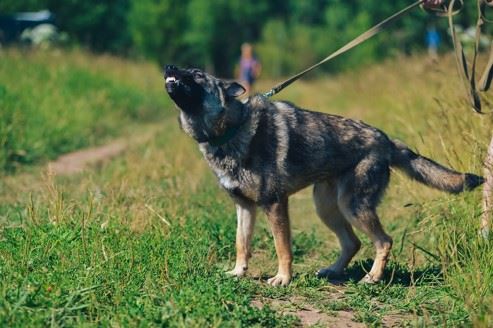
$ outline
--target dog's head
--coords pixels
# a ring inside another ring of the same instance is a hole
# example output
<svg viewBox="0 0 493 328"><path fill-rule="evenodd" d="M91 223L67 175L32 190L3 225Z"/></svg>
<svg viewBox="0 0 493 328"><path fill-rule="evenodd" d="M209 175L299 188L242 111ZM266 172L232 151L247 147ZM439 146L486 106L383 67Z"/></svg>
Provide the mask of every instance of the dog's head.
<svg viewBox="0 0 493 328"><path fill-rule="evenodd" d="M245 89L239 83L225 81L217 78L198 69L181 69L172 65L166 65L164 74L166 90L181 111L180 120L183 129L195 139L199 142L206 142L212 139L219 137L224 134L229 125L235 124L241 114L239 109L242 104L235 98L245 93Z"/></svg>

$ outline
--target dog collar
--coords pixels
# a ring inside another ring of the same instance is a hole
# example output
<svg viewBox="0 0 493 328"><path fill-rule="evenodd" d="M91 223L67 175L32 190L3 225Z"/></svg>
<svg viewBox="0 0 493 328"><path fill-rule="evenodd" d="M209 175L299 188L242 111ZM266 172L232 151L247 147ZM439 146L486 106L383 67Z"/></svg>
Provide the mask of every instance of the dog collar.
<svg viewBox="0 0 493 328"><path fill-rule="evenodd" d="M226 130L223 135L213 138L209 139L208 142L211 145L217 147L221 146L225 144L235 137L241 125L237 125L239 126L234 126L226 129Z"/></svg>

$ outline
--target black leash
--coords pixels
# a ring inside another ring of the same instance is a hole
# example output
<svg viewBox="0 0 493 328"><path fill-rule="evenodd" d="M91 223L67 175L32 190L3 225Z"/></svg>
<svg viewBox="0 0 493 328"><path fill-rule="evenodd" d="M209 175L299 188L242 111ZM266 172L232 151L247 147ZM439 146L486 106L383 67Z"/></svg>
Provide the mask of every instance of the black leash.
<svg viewBox="0 0 493 328"><path fill-rule="evenodd" d="M374 26L339 49L321 61L275 86L269 91L263 94L266 97L271 97L278 93L282 90L301 77L319 66L348 51L384 30L384 29L394 21L410 11L415 8L423 4L424 0L419 0L414 3L391 16Z"/></svg>

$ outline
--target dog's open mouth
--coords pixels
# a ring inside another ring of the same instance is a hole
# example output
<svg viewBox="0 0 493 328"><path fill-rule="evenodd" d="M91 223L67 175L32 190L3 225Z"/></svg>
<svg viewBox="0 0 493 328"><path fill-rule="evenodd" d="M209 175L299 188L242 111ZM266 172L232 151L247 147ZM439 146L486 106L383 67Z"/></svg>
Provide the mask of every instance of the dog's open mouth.
<svg viewBox="0 0 493 328"><path fill-rule="evenodd" d="M169 76L167 77L166 77L165 81L167 84L170 83L174 83L178 81L176 77L174 76Z"/></svg>
<svg viewBox="0 0 493 328"><path fill-rule="evenodd" d="M180 84L180 80L178 76L179 75L179 71L177 67L173 65L167 65L165 68L165 84L167 91L171 93L171 92L175 91L176 87Z"/></svg>
<svg viewBox="0 0 493 328"><path fill-rule="evenodd" d="M165 73L165 85L166 89L170 94L175 92L177 88L178 88L180 84L180 80L175 71L167 70Z"/></svg>

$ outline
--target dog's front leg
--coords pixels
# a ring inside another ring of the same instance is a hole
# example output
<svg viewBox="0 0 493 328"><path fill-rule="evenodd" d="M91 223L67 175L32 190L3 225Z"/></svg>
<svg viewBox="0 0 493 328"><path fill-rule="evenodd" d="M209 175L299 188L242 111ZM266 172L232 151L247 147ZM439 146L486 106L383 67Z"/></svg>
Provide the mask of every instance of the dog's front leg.
<svg viewBox="0 0 493 328"><path fill-rule="evenodd" d="M284 200L266 207L266 212L270 225L273 234L278 261L278 273L273 277L267 280L269 284L275 286L281 285L284 286L290 283L292 275L292 261L290 225L288 213L288 201L287 198Z"/></svg>
<svg viewBox="0 0 493 328"><path fill-rule="evenodd" d="M256 216L256 205L252 203L246 203L242 202L241 204L236 203L237 217L236 249L236 261L235 268L232 270L226 273L230 275L240 277L244 275L248 268L248 261L251 255L251 242Z"/></svg>

